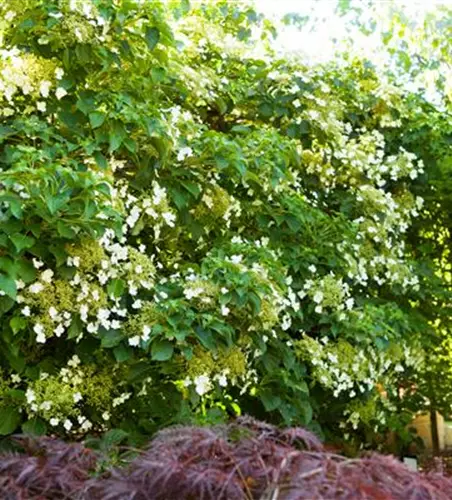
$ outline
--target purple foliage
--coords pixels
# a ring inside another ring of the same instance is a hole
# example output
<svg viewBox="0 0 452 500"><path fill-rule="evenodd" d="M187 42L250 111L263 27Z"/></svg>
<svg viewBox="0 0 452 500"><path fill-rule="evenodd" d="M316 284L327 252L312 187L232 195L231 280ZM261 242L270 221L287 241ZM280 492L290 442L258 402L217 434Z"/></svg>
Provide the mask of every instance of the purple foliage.
<svg viewBox="0 0 452 500"><path fill-rule="evenodd" d="M96 465L96 458L93 452L79 444L68 444L59 440L45 437L38 440L27 437L16 438L24 450L22 453L12 453L0 455L0 498L9 500L36 499L53 498L51 499L67 498L81 492L85 484Z"/></svg>
<svg viewBox="0 0 452 500"><path fill-rule="evenodd" d="M140 455L125 467L111 469L96 478L93 474L97 462L95 453L78 444L68 444L52 438L36 439L20 438L24 452L0 456L0 498L10 500L70 498L100 500L243 500L317 500L329 499L358 500L444 500L452 498L452 480L438 474L420 474L412 471L393 457L371 454L358 459L349 459L325 450L318 439L308 431L298 428L282 430L245 416L228 425L212 427L171 427L160 431Z"/></svg>

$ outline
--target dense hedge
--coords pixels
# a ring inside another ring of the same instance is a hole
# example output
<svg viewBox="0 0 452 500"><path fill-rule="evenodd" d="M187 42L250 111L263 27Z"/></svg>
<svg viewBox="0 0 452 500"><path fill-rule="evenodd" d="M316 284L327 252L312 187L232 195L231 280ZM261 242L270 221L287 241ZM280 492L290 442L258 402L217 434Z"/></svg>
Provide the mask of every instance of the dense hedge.
<svg viewBox="0 0 452 500"><path fill-rule="evenodd" d="M0 333L0 433L6 435L17 430L78 436L115 427L136 438L171 422L216 421L244 411L271 420L337 430L343 435L360 428L362 442L370 442L388 428L403 430L411 415L396 411L402 385L409 392L412 377L423 370L425 338L431 318L423 310L434 270L416 254L420 223L438 203L435 198L425 207L423 186L438 166L430 159L451 150L438 125L443 118L417 96L409 94L365 61L343 59L334 64L306 66L297 60L279 59L269 47L275 28L251 8L235 2L141 2L133 0L17 0L1 4L0 101L1 190L0 275L2 327Z"/></svg>

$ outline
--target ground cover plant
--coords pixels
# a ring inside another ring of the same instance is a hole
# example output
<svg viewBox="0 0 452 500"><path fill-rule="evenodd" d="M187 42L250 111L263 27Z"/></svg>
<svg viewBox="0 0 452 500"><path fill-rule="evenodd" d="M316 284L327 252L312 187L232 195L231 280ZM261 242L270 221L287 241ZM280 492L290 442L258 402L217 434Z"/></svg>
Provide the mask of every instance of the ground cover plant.
<svg viewBox="0 0 452 500"><path fill-rule="evenodd" d="M424 375L439 331L447 330L449 287L448 263L450 122L447 109L439 111L420 94L406 90L392 73L379 71L370 62L343 55L333 63L308 65L292 57L281 58L270 48L276 28L250 5L237 2L140 1L136 0L16 0L0 2L0 318L0 435L15 433L55 434L75 439L117 428L134 444L169 423L220 422L243 412L277 423L305 426L370 447L384 446L387 431L397 431L402 443L408 440L413 398L419 407L436 381Z"/></svg>

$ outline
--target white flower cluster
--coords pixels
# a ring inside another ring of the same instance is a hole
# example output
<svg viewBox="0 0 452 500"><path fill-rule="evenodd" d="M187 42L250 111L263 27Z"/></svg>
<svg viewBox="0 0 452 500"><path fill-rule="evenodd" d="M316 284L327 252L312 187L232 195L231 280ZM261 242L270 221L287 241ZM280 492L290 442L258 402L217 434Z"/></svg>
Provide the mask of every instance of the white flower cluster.
<svg viewBox="0 0 452 500"><path fill-rule="evenodd" d="M220 388L225 389L228 385L232 386L236 386L240 387L240 394L242 395L247 392L251 385L258 383L258 378L256 370L252 369L248 369L246 373L241 377L231 377L230 370L227 368L218 373L210 376L208 373L204 373L193 378L187 377L183 380L183 386L188 387L193 386L196 393L202 397L207 395L212 392L216 385Z"/></svg>
<svg viewBox="0 0 452 500"><path fill-rule="evenodd" d="M354 348L345 343L337 345L331 344L328 338L324 338L319 341L305 336L300 342L303 350L302 356L311 364L315 380L326 389L331 390L335 399L345 392L352 399L367 391L373 391L382 380L390 381L393 377L402 372L408 367L419 369L425 360L421 351L403 344L401 354L395 357L394 352L382 351L370 346L366 348Z"/></svg>
<svg viewBox="0 0 452 500"><path fill-rule="evenodd" d="M120 185L113 191L113 196L123 201L127 213L126 222L123 227L124 235L130 232L137 235L141 229L140 222L144 221L146 217L151 219L153 223L152 226L154 230L155 239L158 240L160 236L161 230L164 226L175 227L176 215L174 210L169 206L167 196L166 189L162 187L155 181L152 184L151 192L142 197L138 198L128 192L128 186L124 183Z"/></svg>
<svg viewBox="0 0 452 500"><path fill-rule="evenodd" d="M32 415L38 415L46 419L53 428L62 425L67 432L85 433L93 427L93 424L86 416L82 415L80 410L76 405L84 399L78 389L83 380L84 375L82 370L78 367L80 363L78 356L74 355L68 363L68 368L61 368L58 378L63 384L65 395L70 398L66 404L68 411L67 415L57 400L62 394L54 394L54 400L48 390L45 393L49 399L37 402L37 395L33 389L29 387L26 391L26 402L28 412ZM41 380L49 379L49 375L44 372L41 375ZM78 424L77 428L73 427Z"/></svg>
<svg viewBox="0 0 452 500"><path fill-rule="evenodd" d="M301 300L308 295L315 305L315 313L322 314L326 310L330 310L335 312L339 312L339 319L343 321L346 317L345 311L353 309L354 304L354 300L351 296L350 288L348 284L344 282L342 277L337 277L332 271L324 277L318 278L308 279L304 284L302 289L297 294ZM312 273L316 272L315 266L309 266Z"/></svg>
<svg viewBox="0 0 452 500"><path fill-rule="evenodd" d="M38 111L42 112L46 112L46 104L45 100L50 96L51 90L56 95L57 99L63 98L67 93L65 89L57 84L63 78L64 72L61 68L56 67L53 63L29 54L22 53L19 49L15 48L10 50L0 50L0 100L4 100L6 104L1 111L2 116L10 116L16 112L15 105L16 105L15 98L18 96L27 96L27 104L29 104L29 97L32 97ZM32 111L33 107L28 107Z"/></svg>

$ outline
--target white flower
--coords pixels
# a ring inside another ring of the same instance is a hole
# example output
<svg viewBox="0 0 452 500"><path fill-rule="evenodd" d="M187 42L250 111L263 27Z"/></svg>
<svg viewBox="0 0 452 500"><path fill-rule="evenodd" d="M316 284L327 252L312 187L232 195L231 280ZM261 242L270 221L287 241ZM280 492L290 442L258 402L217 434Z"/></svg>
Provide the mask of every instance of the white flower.
<svg viewBox="0 0 452 500"><path fill-rule="evenodd" d="M35 258L33 258L32 261L33 262L33 266L37 269L41 268L44 264L43 262Z"/></svg>
<svg viewBox="0 0 452 500"><path fill-rule="evenodd" d="M55 335L58 337L60 337L64 332L64 326L61 324L59 324L54 330Z"/></svg>
<svg viewBox="0 0 452 500"><path fill-rule="evenodd" d="M6 21L12 21L16 16L16 12L15 12L11 10L6 13L5 18Z"/></svg>
<svg viewBox="0 0 452 500"><path fill-rule="evenodd" d="M12 382L15 383L20 383L21 381L21 377L17 374L12 374L11 377Z"/></svg>
<svg viewBox="0 0 452 500"><path fill-rule="evenodd" d="M36 105L38 110L38 111L43 112L47 111L46 110L46 103L43 101L38 101Z"/></svg>
<svg viewBox="0 0 452 500"><path fill-rule="evenodd" d="M24 316L29 317L31 314L30 308L29 306L25 306L21 311Z"/></svg>
<svg viewBox="0 0 452 500"><path fill-rule="evenodd" d="M58 315L58 313L57 309L53 306L52 305L49 309L49 317L50 315L51 319L55 319Z"/></svg>
<svg viewBox="0 0 452 500"><path fill-rule="evenodd" d="M19 290L25 288L25 282L23 282L23 280L18 279L20 280L15 280L16 288Z"/></svg>
<svg viewBox="0 0 452 500"><path fill-rule="evenodd" d="M36 400L35 395L35 394L33 390L29 388L27 388L25 396L26 394L27 403L29 404Z"/></svg>
<svg viewBox="0 0 452 500"><path fill-rule="evenodd" d="M143 328L143 331L142 340L147 341L149 339L151 331L151 328L149 326L145 325Z"/></svg>
<svg viewBox="0 0 452 500"><path fill-rule="evenodd" d="M223 305L221 307L221 313L223 316L227 316L229 314L230 310L227 306Z"/></svg>
<svg viewBox="0 0 452 500"><path fill-rule="evenodd" d="M165 212L161 214L163 218L169 227L174 227L175 224L174 223L176 219L176 216L173 214L169 212Z"/></svg>
<svg viewBox="0 0 452 500"><path fill-rule="evenodd" d="M291 319L289 315L285 315L283 318L283 320L281 326L282 330L285 331L289 329L291 325L292 324Z"/></svg>
<svg viewBox="0 0 452 500"><path fill-rule="evenodd" d="M220 375L219 375L217 379L220 386L222 387L226 387L227 385L227 378L225 374L224 373Z"/></svg>
<svg viewBox="0 0 452 500"><path fill-rule="evenodd" d="M44 333L44 328L42 324L38 323L34 325L33 329L36 334L37 334L36 339L37 342L40 343L45 343L46 341L46 337Z"/></svg>
<svg viewBox="0 0 452 500"><path fill-rule="evenodd" d="M66 419L63 425L66 430L69 431L70 431L73 425L71 421L68 419Z"/></svg>
<svg viewBox="0 0 452 500"><path fill-rule="evenodd" d="M52 401L44 401L40 406L39 408L45 411L51 410L50 409L52 405Z"/></svg>
<svg viewBox="0 0 452 500"><path fill-rule="evenodd" d="M82 400L82 396L80 392L78 392L73 395L74 402L77 403Z"/></svg>
<svg viewBox="0 0 452 500"><path fill-rule="evenodd" d="M77 355L73 355L71 359L71 360L68 361L67 365L74 368L76 367L81 363L80 359Z"/></svg>
<svg viewBox="0 0 452 500"><path fill-rule="evenodd" d="M87 322L88 316L88 306L85 304L84 304L80 306L80 318L83 322Z"/></svg>
<svg viewBox="0 0 452 500"><path fill-rule="evenodd" d="M63 78L64 74L64 70L61 68L57 68L55 71L55 75L57 80L61 80Z"/></svg>
<svg viewBox="0 0 452 500"><path fill-rule="evenodd" d="M317 305L315 308L315 312L319 314L321 314L323 310L322 306L321 305Z"/></svg>
<svg viewBox="0 0 452 500"><path fill-rule="evenodd" d="M338 359L336 355L331 353L327 353L329 354L327 356L332 363L337 363L338 361Z"/></svg>
<svg viewBox="0 0 452 500"><path fill-rule="evenodd" d="M105 322L110 316L110 310L105 308L100 308L98 311L97 316L98 320L102 322Z"/></svg>
<svg viewBox="0 0 452 500"><path fill-rule="evenodd" d="M137 300L133 302L132 307L134 309L140 309L142 306L142 301L138 299Z"/></svg>
<svg viewBox="0 0 452 500"><path fill-rule="evenodd" d="M177 158L178 161L182 161L186 158L192 156L193 152L193 150L189 147L183 147L185 148L181 148L178 153Z"/></svg>
<svg viewBox="0 0 452 500"><path fill-rule="evenodd" d="M140 336L136 335L128 339L128 342L130 346L138 346L140 341Z"/></svg>
<svg viewBox="0 0 452 500"><path fill-rule="evenodd" d="M226 294L230 291L226 288L224 287L222 287L220 291L221 291L222 294Z"/></svg>
<svg viewBox="0 0 452 500"><path fill-rule="evenodd" d="M41 285L43 284L38 282L31 285L30 284L29 290L31 293L36 294L40 293L44 288L44 285Z"/></svg>
<svg viewBox="0 0 452 500"><path fill-rule="evenodd" d="M87 331L90 333L96 333L99 325L95 323L91 322L87 324Z"/></svg>
<svg viewBox="0 0 452 500"><path fill-rule="evenodd" d="M309 266L308 269L311 273L315 273L317 270L316 266L312 264L312 265Z"/></svg>
<svg viewBox="0 0 452 500"><path fill-rule="evenodd" d="M56 427L59 423L59 419L57 418L51 418L49 422L51 426Z"/></svg>
<svg viewBox="0 0 452 500"><path fill-rule="evenodd" d="M354 303L354 299L352 298L350 298L346 300L346 306L348 310L349 308L349 310L353 308Z"/></svg>
<svg viewBox="0 0 452 500"><path fill-rule="evenodd" d="M109 412L105 411L102 415L102 418L106 421L108 421L110 419L110 415Z"/></svg>
<svg viewBox="0 0 452 500"><path fill-rule="evenodd" d="M48 269L42 273L41 276L42 281L46 282L47 283L51 283L54 272L50 269Z"/></svg>
<svg viewBox="0 0 452 500"><path fill-rule="evenodd" d="M48 97L51 85L51 82L46 80L44 81L42 81L40 85L40 92L43 97Z"/></svg>
<svg viewBox="0 0 452 500"><path fill-rule="evenodd" d="M210 391L211 387L211 382L208 376L206 375L200 375L194 379L195 389L197 393L201 396L205 394Z"/></svg>
<svg viewBox="0 0 452 500"><path fill-rule="evenodd" d="M55 93L56 96L58 100L62 99L63 97L67 95L67 91L63 88L62 87L58 87Z"/></svg>
<svg viewBox="0 0 452 500"><path fill-rule="evenodd" d="M317 291L314 295L313 297L313 301L318 304L320 304L322 301L324 297L324 295L321 291Z"/></svg>
<svg viewBox="0 0 452 500"><path fill-rule="evenodd" d="M232 257L231 255L230 261L235 264L239 264L242 261L243 257L242 255L233 255Z"/></svg>
<svg viewBox="0 0 452 500"><path fill-rule="evenodd" d="M88 420L86 420L82 423L81 428L81 430L86 431L92 428L93 424Z"/></svg>

